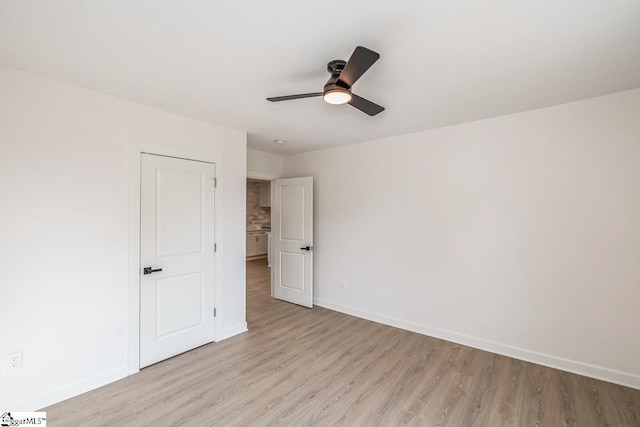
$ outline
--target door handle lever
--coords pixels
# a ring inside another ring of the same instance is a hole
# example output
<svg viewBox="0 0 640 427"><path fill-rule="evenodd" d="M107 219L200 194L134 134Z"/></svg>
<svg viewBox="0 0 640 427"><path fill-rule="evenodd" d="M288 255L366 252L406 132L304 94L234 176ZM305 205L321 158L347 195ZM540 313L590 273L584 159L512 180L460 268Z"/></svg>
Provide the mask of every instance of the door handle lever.
<svg viewBox="0 0 640 427"><path fill-rule="evenodd" d="M313 250L313 247L309 246L305 246L307 247L303 247L299 248L302 250L311 251Z"/></svg>
<svg viewBox="0 0 640 427"><path fill-rule="evenodd" d="M152 267L144 267L143 270L143 274L146 275L151 274L155 272L161 272L162 270L162 268L156 269L152 269Z"/></svg>

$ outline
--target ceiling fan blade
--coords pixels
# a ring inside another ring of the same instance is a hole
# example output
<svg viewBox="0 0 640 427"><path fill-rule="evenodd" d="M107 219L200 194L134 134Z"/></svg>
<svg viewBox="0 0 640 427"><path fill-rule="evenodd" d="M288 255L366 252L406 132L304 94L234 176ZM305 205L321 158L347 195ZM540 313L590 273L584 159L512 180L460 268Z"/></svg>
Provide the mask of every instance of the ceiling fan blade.
<svg viewBox="0 0 640 427"><path fill-rule="evenodd" d="M349 104L354 107L369 115L370 116L374 116L385 110L385 108L359 96L353 94L350 102L349 100Z"/></svg>
<svg viewBox="0 0 640 427"><path fill-rule="evenodd" d="M339 77L338 82L345 86L348 90L381 56L376 52L362 46L357 46L344 68Z"/></svg>
<svg viewBox="0 0 640 427"><path fill-rule="evenodd" d="M268 101L275 102L290 100L321 96L324 94L321 92L316 92L314 93L310 93L293 95L274 97L267 98Z"/></svg>

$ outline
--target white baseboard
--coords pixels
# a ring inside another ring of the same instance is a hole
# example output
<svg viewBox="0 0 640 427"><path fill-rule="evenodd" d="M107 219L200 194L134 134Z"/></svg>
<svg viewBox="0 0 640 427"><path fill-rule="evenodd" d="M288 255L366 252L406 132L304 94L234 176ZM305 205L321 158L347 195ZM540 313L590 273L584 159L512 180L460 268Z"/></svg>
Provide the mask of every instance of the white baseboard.
<svg viewBox="0 0 640 427"><path fill-rule="evenodd" d="M640 376L629 373L577 361L524 349L483 339L456 333L405 320L371 312L319 298L314 298L314 304L329 309L354 316L406 330L456 343L529 362L593 378L633 388L640 389Z"/></svg>
<svg viewBox="0 0 640 427"><path fill-rule="evenodd" d="M14 404L7 408L17 412L24 411L36 411L62 401L100 387L123 378L127 376L127 367L125 366L113 370L76 383L45 394L24 402Z"/></svg>
<svg viewBox="0 0 640 427"><path fill-rule="evenodd" d="M15 402L6 407L12 411L35 411L95 389L128 376L128 368L124 366L88 379L39 396L24 402ZM248 331L246 322L242 322L224 329L223 336L219 341L226 339L244 332Z"/></svg>
<svg viewBox="0 0 640 427"><path fill-rule="evenodd" d="M221 341L239 334L248 331L247 324L247 322L242 322L237 324L236 324L226 328L223 331L223 336L217 341Z"/></svg>

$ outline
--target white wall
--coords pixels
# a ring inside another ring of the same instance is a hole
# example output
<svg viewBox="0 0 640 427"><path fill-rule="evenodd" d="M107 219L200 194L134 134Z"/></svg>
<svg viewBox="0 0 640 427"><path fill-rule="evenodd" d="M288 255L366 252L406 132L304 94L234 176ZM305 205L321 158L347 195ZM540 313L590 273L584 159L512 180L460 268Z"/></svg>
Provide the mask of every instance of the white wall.
<svg viewBox="0 0 640 427"><path fill-rule="evenodd" d="M282 156L277 155L253 149L247 149L247 169L252 178L266 178L268 179L272 177L279 178L283 176L284 168L284 160ZM262 174L266 174L271 176L258 176ZM257 174L253 172L259 172Z"/></svg>
<svg viewBox="0 0 640 427"><path fill-rule="evenodd" d="M126 356L128 213L128 154L131 140L167 145L223 156L224 231L222 300L218 319L225 330L239 330L245 322L245 281L244 256L246 161L246 133L191 119L0 66L0 304L0 385L0 408L31 410L126 375ZM23 369L9 373L5 367L6 353L23 351Z"/></svg>
<svg viewBox="0 0 640 427"><path fill-rule="evenodd" d="M315 176L315 296L317 304L431 335L640 388L640 123L640 89L555 107L285 158L285 176ZM347 291L340 290L340 280L346 280Z"/></svg>

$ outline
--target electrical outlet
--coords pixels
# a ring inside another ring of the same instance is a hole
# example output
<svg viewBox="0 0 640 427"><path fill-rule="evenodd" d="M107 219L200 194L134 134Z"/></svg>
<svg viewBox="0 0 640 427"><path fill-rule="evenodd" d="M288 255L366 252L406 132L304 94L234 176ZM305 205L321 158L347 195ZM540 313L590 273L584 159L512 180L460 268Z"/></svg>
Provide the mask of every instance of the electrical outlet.
<svg viewBox="0 0 640 427"><path fill-rule="evenodd" d="M340 285L341 290L346 291L347 289L347 285L346 281L342 281L341 280Z"/></svg>
<svg viewBox="0 0 640 427"><path fill-rule="evenodd" d="M15 352L17 353L8 354L7 357L7 366L8 370L14 370L21 369L22 367L22 352Z"/></svg>

